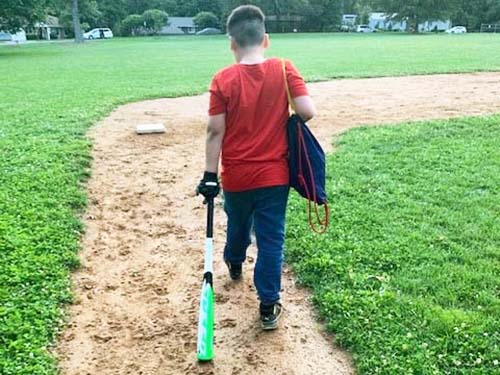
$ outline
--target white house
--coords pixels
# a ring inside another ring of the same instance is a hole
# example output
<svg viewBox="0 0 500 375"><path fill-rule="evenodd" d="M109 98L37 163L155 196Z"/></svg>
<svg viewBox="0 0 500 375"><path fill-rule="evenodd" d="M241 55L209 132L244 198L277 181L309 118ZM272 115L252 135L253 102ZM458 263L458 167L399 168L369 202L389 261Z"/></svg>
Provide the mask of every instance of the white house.
<svg viewBox="0 0 500 375"><path fill-rule="evenodd" d="M407 21L404 20L398 21L390 19L395 15L391 15L381 12L375 12L370 14L369 22L369 26L374 29L388 30L397 31L405 31L407 28ZM419 32L439 31L443 31L449 29L452 25L450 20L446 21L440 20L433 21L426 21L419 24Z"/></svg>
<svg viewBox="0 0 500 375"><path fill-rule="evenodd" d="M62 39L64 36L63 27L59 23L59 18L54 16L48 15L45 20L45 22L36 22L32 30L29 30L36 34L37 34L39 39L44 39L48 40L55 39Z"/></svg>
<svg viewBox="0 0 500 375"><path fill-rule="evenodd" d="M354 26L356 25L356 21L358 16L355 14L343 14L342 17L342 25L349 26Z"/></svg>
<svg viewBox="0 0 500 375"><path fill-rule="evenodd" d="M451 20L444 21L440 20L435 20L437 21L427 21L423 23L419 24L419 31L421 32L440 31L444 31L449 29L453 26Z"/></svg>
<svg viewBox="0 0 500 375"><path fill-rule="evenodd" d="M5 32L0 30L0 42L6 42L17 43L26 42L27 38L26 37L26 33L22 28L21 30L15 33L11 33Z"/></svg>
<svg viewBox="0 0 500 375"><path fill-rule="evenodd" d="M166 25L160 30L160 34L172 34L176 35L191 34L196 34L196 27L192 17L169 17Z"/></svg>
<svg viewBox="0 0 500 375"><path fill-rule="evenodd" d="M406 21L397 21L389 19L392 16L385 13L379 12L374 12L370 14L369 21L368 25L373 29L389 30L396 31L402 31L406 30Z"/></svg>

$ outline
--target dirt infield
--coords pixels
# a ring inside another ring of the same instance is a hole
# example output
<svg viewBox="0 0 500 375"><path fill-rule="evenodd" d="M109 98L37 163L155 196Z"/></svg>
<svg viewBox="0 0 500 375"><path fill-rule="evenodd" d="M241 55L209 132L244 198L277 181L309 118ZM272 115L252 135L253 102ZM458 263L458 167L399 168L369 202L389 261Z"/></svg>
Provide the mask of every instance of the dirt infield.
<svg viewBox="0 0 500 375"><path fill-rule="evenodd" d="M208 96L203 96L153 100L121 106L90 131L94 143L92 176L88 184L89 205L85 218L87 230L82 240L82 268L73 275L76 302L70 309L71 318L56 350L62 374L96 375L113 374L230 374L329 375L354 373L348 354L334 346L334 337L326 335L314 317L307 292L296 285L289 269L283 275L285 315L280 329L274 332L261 332L257 325L257 302L252 284L253 248L244 269L244 282L230 283L221 256L224 239L224 214L217 207L215 232L216 356L214 363L202 366L195 362L196 323L203 257L205 211L200 199L192 193L203 170L205 119ZM500 73L422 76L335 81L309 84L310 91L318 106L319 114L311 125L327 150L331 150L330 142L333 135L360 124L396 123L408 120L431 119L500 112ZM136 125L144 122L164 122L168 133L161 135L136 136L133 131Z"/></svg>

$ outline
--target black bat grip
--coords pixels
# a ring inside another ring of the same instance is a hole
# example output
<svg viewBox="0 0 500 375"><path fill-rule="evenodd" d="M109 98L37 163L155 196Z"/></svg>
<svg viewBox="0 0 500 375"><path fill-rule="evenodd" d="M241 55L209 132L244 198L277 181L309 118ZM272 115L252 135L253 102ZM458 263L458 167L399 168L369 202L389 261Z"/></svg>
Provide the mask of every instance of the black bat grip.
<svg viewBox="0 0 500 375"><path fill-rule="evenodd" d="M214 198L207 198L207 220L206 237L209 238L213 238L213 233L214 213Z"/></svg>

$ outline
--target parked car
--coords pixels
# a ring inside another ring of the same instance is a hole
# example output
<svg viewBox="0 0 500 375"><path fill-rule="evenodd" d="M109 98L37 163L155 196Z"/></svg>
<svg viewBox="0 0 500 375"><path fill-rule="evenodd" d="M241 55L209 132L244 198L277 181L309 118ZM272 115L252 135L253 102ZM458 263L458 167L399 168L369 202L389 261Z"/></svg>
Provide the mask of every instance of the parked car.
<svg viewBox="0 0 500 375"><path fill-rule="evenodd" d="M445 32L449 34L462 34L467 33L467 31L466 27L462 26L456 26L449 29L445 31Z"/></svg>
<svg viewBox="0 0 500 375"><path fill-rule="evenodd" d="M84 39L90 39L88 40L97 39L113 38L113 34L110 28L95 28L83 34Z"/></svg>
<svg viewBox="0 0 500 375"><path fill-rule="evenodd" d="M216 28L206 28L202 30L197 32L196 35L215 35L223 33L220 30Z"/></svg>
<svg viewBox="0 0 500 375"><path fill-rule="evenodd" d="M359 33L370 33L375 32L374 28L373 30L369 25L358 25L356 28L356 32Z"/></svg>

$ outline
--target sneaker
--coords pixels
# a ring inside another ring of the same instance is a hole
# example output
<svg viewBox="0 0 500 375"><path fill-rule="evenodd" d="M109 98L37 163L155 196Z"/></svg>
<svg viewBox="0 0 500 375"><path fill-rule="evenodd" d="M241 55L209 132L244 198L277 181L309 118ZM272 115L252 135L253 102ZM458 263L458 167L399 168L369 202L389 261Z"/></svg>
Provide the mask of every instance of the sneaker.
<svg viewBox="0 0 500 375"><path fill-rule="evenodd" d="M282 305L278 302L271 305L266 305L260 304L260 313L261 325L262 329L267 330L273 330L277 328L279 320L282 314Z"/></svg>
<svg viewBox="0 0 500 375"><path fill-rule="evenodd" d="M242 264L233 264L227 261L225 261L226 264L228 268L231 279L235 281L238 280L240 280L242 275Z"/></svg>

